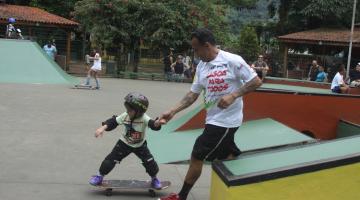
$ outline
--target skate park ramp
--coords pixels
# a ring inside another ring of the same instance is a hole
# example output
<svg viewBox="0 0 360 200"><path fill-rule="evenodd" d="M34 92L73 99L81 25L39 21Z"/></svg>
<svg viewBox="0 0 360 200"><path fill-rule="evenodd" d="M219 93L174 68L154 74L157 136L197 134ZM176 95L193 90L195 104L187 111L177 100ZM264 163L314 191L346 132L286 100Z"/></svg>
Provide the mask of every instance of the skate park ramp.
<svg viewBox="0 0 360 200"><path fill-rule="evenodd" d="M43 84L67 84L71 85L78 84L79 80L69 75L65 72L51 59L47 55L37 43L32 41L24 40L18 40L0 39L0 83L20 83Z"/></svg>
<svg viewBox="0 0 360 200"><path fill-rule="evenodd" d="M256 120L246 122L240 127L235 135L235 142L243 152L261 151L262 149L275 148L281 148L279 147L298 145L308 143L317 142L314 139L298 132L295 130L288 127L287 126L269 118ZM160 163L174 163L186 161L190 158L192 149L193 146L197 137L202 133L203 129L196 129L184 131L176 131L176 128L180 126L185 120L190 118L198 112L202 106L200 106L182 117L169 123L168 125L163 126L160 131L153 131L149 129L147 137L148 145L151 150L154 157Z"/></svg>

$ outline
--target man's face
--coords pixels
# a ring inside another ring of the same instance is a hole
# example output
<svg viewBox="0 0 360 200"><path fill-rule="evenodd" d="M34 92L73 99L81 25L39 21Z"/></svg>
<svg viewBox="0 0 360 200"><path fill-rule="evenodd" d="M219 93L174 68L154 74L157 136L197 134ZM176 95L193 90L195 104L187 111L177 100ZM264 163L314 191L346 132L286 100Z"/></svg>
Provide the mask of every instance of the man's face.
<svg viewBox="0 0 360 200"><path fill-rule="evenodd" d="M181 57L177 57L177 61L178 63L182 63L182 58Z"/></svg>
<svg viewBox="0 0 360 200"><path fill-rule="evenodd" d="M360 71L360 65L356 65L356 69L355 67L356 71Z"/></svg>
<svg viewBox="0 0 360 200"><path fill-rule="evenodd" d="M191 44L195 54L196 55L202 60L205 61L207 60L208 50L209 52L208 48L208 44L207 43L203 45L201 44L200 43L197 38L193 37L195 38L192 38Z"/></svg>
<svg viewBox="0 0 360 200"><path fill-rule="evenodd" d="M313 66L317 66L317 61L313 61L312 64Z"/></svg>
<svg viewBox="0 0 360 200"><path fill-rule="evenodd" d="M263 61L263 56L261 54L258 58L258 61Z"/></svg>

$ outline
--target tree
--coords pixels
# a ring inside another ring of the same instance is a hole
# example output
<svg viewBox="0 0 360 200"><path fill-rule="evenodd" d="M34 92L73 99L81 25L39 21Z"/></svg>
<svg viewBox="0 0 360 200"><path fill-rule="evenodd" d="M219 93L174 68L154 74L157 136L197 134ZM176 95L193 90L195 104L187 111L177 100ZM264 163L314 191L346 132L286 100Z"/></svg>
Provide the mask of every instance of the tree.
<svg viewBox="0 0 360 200"><path fill-rule="evenodd" d="M6 3L9 4L24 5L29 5L29 4L31 0L7 0Z"/></svg>
<svg viewBox="0 0 360 200"><path fill-rule="evenodd" d="M51 13L68 18L72 16L70 16L71 13L74 9L75 4L78 0L35 0L31 0L29 4L32 6L41 8Z"/></svg>
<svg viewBox="0 0 360 200"><path fill-rule="evenodd" d="M271 10L278 5L277 10L279 17L279 21L277 25L277 34L280 35L292 32L300 31L308 29L312 29L322 27L350 27L351 23L352 8L353 4L353 0L272 0L273 4L268 8ZM357 7L357 11L360 12L360 7ZM360 15L357 15L357 19L360 19ZM280 2L278 4L274 3L278 1Z"/></svg>
<svg viewBox="0 0 360 200"><path fill-rule="evenodd" d="M128 1L124 0L83 0L76 3L74 13L76 17L82 25L83 30L89 33L93 41L106 49L119 49L122 45L126 51L131 52L134 69L136 72L139 55L139 50L140 42L142 42L147 46L157 49L164 49L172 47L182 51L190 48L190 34L195 28L204 26L213 29L216 36L219 36L221 42L226 37L227 31L226 24L223 18L219 18L217 11L221 10L221 5L208 4L206 0L195 1L183 0L159 1L161 0L145 0L141 1L137 0Z"/></svg>
<svg viewBox="0 0 360 200"><path fill-rule="evenodd" d="M241 31L235 51L240 55L248 62L254 61L259 53L260 52L260 48L259 43L255 29L252 27L248 26L244 28Z"/></svg>

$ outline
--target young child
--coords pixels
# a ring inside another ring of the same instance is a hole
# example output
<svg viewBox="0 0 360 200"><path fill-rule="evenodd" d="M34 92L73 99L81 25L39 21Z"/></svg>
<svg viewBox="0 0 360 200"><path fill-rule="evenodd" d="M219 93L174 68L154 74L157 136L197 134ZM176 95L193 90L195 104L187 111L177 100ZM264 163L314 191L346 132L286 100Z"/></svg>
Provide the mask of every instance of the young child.
<svg viewBox="0 0 360 200"><path fill-rule="evenodd" d="M160 189L161 187L161 181L156 176L159 170L158 166L147 146L147 143L145 139L145 131L148 126L153 130L161 130L161 125L159 120L153 120L145 113L149 105L148 99L144 95L136 93L129 93L125 98L125 104L126 111L119 116L114 116L101 124L103 125L96 130L95 137L103 136L104 131L110 131L114 129L119 125L125 125L125 131L120 134L120 138L110 154L105 158L100 167L98 174L91 177L89 183L92 185L101 185L104 176L108 174L114 167L114 166L131 153L135 153L135 155L141 159L145 168L147 173L151 176L152 180L151 184L153 188Z"/></svg>

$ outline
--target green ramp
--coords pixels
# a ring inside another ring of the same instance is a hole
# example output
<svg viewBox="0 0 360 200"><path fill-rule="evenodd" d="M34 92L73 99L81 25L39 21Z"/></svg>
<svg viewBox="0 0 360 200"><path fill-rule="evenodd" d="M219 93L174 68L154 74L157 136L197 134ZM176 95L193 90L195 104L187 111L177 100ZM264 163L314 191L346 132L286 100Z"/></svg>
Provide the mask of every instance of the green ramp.
<svg viewBox="0 0 360 200"><path fill-rule="evenodd" d="M202 104L196 107L192 110L186 113L180 117L176 119L172 120L164 126L162 126L161 132L164 133L171 133L175 131L191 119L203 109L204 109L204 104Z"/></svg>
<svg viewBox="0 0 360 200"><path fill-rule="evenodd" d="M314 142L315 140L292 129L276 121L269 118L256 120L246 122L240 127L235 135L235 141L239 148L244 152L254 151L262 149L309 142ZM193 146L197 137L202 133L203 129L199 129L179 132L170 132L172 133L164 132L161 128L161 131L153 131L149 129L147 136L148 145L157 162L162 163L171 163L189 160Z"/></svg>
<svg viewBox="0 0 360 200"><path fill-rule="evenodd" d="M69 75L65 72L51 59L47 55L37 43L32 41L24 40L18 40L0 39L0 82L5 83L21 83L44 84L72 84L70 85L78 84L79 80Z"/></svg>
<svg viewBox="0 0 360 200"><path fill-rule="evenodd" d="M324 94L333 94L330 89L311 88L310 87L296 86L281 84L277 84L266 83L262 84L261 88L266 89L284 91L293 91L301 93L307 93Z"/></svg>

